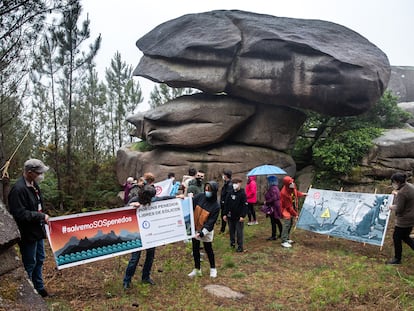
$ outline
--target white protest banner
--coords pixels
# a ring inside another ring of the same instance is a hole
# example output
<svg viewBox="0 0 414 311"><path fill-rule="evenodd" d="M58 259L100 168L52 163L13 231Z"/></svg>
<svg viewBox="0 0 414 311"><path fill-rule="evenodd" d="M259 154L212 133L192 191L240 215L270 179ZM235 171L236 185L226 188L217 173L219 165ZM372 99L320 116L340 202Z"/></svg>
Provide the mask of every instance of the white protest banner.
<svg viewBox="0 0 414 311"><path fill-rule="evenodd" d="M168 179L158 182L153 184L156 190L156 196L158 197L169 196L173 186L173 180L172 179Z"/></svg>
<svg viewBox="0 0 414 311"><path fill-rule="evenodd" d="M154 202L149 206L137 208L133 207L125 207L114 209L56 217L51 217L46 227L48 239L57 265L58 269L66 268L132 252L188 239L195 235L192 203L192 199L187 198L183 200L179 199L162 200Z"/></svg>
<svg viewBox="0 0 414 311"><path fill-rule="evenodd" d="M297 228L299 228L318 233L370 244L381 246L383 245L390 214L389 206L393 203L393 195L387 194L375 194L333 191L316 189L309 189L309 190L298 219Z"/></svg>

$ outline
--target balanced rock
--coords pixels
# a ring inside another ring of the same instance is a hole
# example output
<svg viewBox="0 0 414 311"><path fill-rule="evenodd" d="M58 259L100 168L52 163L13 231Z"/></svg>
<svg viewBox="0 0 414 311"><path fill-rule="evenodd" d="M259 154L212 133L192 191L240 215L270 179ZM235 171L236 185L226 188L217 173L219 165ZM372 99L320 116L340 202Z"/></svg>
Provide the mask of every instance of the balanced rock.
<svg viewBox="0 0 414 311"><path fill-rule="evenodd" d="M244 101L226 96L199 94L178 97L177 98L163 105L144 113L126 119L137 127L137 136L144 139L152 146L176 146L184 148L196 148L208 145L223 142L238 127L242 124L255 113L255 106Z"/></svg>
<svg viewBox="0 0 414 311"><path fill-rule="evenodd" d="M163 147L172 146L192 149L220 143L224 141L235 142L249 145L258 146L284 151L292 149L298 131L306 117L303 112L287 107L275 106L260 104L223 95L209 95L200 93L180 97L149 111L130 116L127 120L137 127L134 135L147 141L150 145Z"/></svg>
<svg viewBox="0 0 414 311"><path fill-rule="evenodd" d="M378 100L387 86L390 75L390 66L386 55L378 48L359 34L343 26L326 21L285 18L242 11L222 11L190 14L162 23L137 41L137 46L144 54L133 75L143 76L157 82L165 83L172 87L189 87L196 88L208 93L224 93L264 104L281 105L308 109L334 116L357 115L370 109Z"/></svg>

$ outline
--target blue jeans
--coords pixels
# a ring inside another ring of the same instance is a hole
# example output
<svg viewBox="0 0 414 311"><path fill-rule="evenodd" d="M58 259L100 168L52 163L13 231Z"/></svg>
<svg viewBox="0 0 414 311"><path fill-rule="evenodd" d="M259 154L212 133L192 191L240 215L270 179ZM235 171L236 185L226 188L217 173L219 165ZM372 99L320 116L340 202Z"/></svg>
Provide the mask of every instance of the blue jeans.
<svg viewBox="0 0 414 311"><path fill-rule="evenodd" d="M41 240L26 242L28 241L20 241L19 244L23 264L29 278L32 282L34 287L37 291L44 289L44 284L42 274L42 269L45 258L44 242L42 238Z"/></svg>
<svg viewBox="0 0 414 311"><path fill-rule="evenodd" d="M133 276L135 274L136 268L139 262L141 254L141 250L137 252L133 252L129 261L125 274L123 281L124 284L130 284ZM155 255L155 248L150 248L146 250L146 257L143 268L142 275L142 280L149 280L152 266Z"/></svg>

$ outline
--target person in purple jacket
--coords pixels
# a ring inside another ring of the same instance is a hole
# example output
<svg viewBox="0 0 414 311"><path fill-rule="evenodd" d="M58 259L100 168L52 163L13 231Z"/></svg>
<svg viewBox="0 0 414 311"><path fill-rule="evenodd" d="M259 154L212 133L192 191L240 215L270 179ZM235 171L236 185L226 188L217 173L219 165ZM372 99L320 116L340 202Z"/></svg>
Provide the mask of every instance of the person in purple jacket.
<svg viewBox="0 0 414 311"><path fill-rule="evenodd" d="M268 189L265 195L265 204L272 207L273 213L269 215L271 222L271 226L272 234L267 240L277 240L276 231L276 226L278 227L279 233L278 237L281 237L282 228L282 224L280 220L281 216L280 201L280 191L278 187L278 180L276 176L272 175L267 177L268 185Z"/></svg>

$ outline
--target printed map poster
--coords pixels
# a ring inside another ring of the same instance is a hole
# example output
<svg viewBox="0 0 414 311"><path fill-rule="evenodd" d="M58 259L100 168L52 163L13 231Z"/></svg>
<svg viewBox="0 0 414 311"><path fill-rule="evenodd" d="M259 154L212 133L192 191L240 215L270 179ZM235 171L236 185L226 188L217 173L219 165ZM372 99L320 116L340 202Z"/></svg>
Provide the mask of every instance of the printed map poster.
<svg viewBox="0 0 414 311"><path fill-rule="evenodd" d="M297 223L297 228L328 235L365 243L381 246L383 245L390 214L389 206L393 203L393 195L387 194L373 194L349 192L343 192L315 189L310 188L306 197Z"/></svg>
<svg viewBox="0 0 414 311"><path fill-rule="evenodd" d="M153 202L150 206L137 208L133 207L124 207L115 209L50 218L46 228L49 241L58 269L66 268L132 252L188 239L195 236L192 202L191 198L183 199L172 199Z"/></svg>

